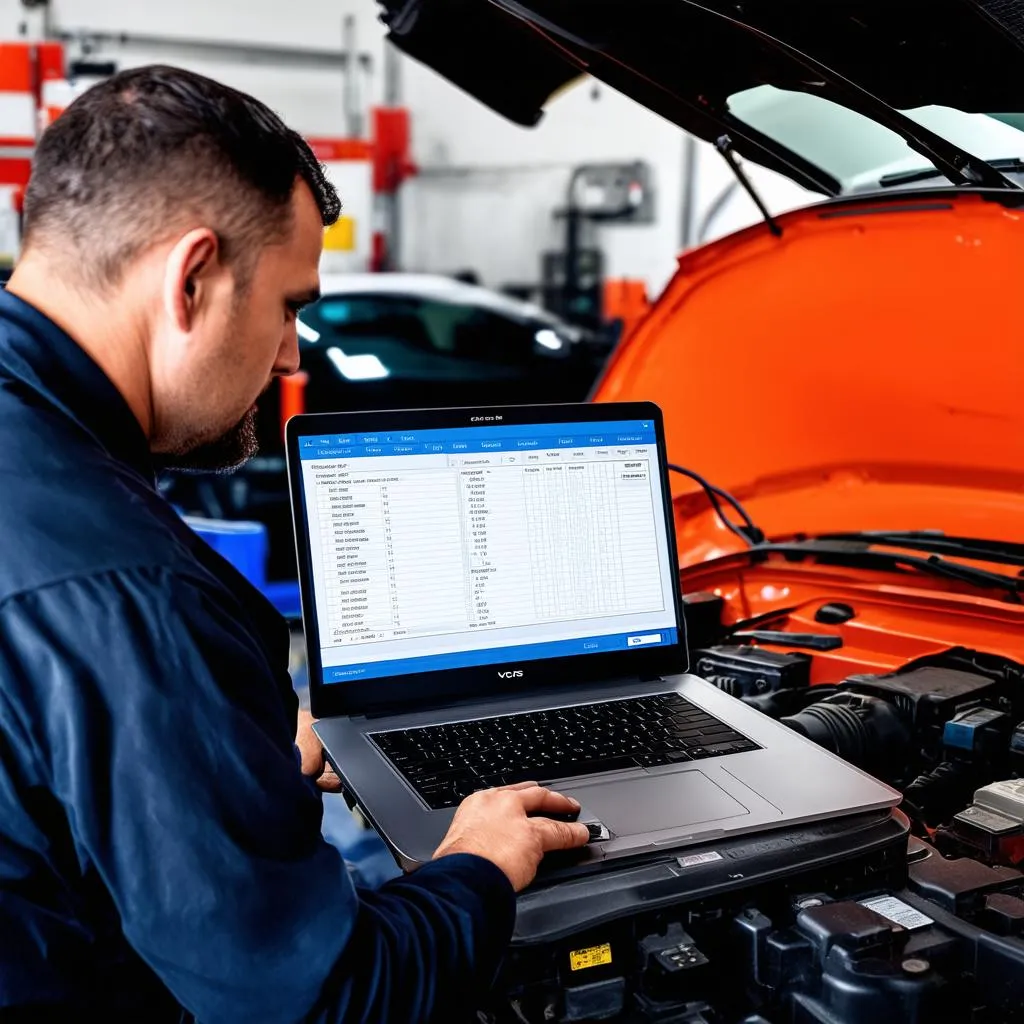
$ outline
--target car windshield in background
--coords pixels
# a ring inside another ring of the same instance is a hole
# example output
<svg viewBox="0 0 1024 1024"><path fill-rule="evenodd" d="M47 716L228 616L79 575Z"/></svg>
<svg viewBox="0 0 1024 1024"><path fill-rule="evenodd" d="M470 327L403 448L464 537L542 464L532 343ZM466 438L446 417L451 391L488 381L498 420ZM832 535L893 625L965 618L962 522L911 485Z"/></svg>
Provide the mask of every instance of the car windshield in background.
<svg viewBox="0 0 1024 1024"><path fill-rule="evenodd" d="M480 307L425 298L396 296L327 296L302 313L304 349L321 350L342 379L350 382L391 379L422 380L467 380L522 377L537 370L539 364L568 355L571 343L569 336L547 321L517 320Z"/></svg>
<svg viewBox="0 0 1024 1024"><path fill-rule="evenodd" d="M901 136L856 111L810 93L782 90L772 86L760 86L731 95L728 103L730 115L760 132L777 140L797 154L830 174L840 182L845 193L878 187L884 177L897 182L905 173L935 169L929 160L911 148ZM1000 163L1024 159L1024 115L968 113L953 108L933 105L902 111L908 117L979 158ZM937 172L935 184L942 185L947 180Z"/></svg>

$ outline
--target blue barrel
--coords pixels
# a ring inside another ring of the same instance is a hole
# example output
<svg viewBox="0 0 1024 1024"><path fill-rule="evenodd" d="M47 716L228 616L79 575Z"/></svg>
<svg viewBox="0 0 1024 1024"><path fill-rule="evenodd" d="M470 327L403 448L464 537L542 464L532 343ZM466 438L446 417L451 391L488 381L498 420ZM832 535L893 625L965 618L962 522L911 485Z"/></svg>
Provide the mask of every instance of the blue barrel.
<svg viewBox="0 0 1024 1024"><path fill-rule="evenodd" d="M266 567L269 550L268 530L263 523L250 521L219 520L187 515L182 515L183 520L255 586L256 586L286 619L297 621L302 617L298 582L294 580L270 581L266 580Z"/></svg>
<svg viewBox="0 0 1024 1024"><path fill-rule="evenodd" d="M203 539L229 562L256 587L262 591L266 588L266 567L268 555L268 535L266 526L260 522L218 520L192 516L184 516L184 521Z"/></svg>

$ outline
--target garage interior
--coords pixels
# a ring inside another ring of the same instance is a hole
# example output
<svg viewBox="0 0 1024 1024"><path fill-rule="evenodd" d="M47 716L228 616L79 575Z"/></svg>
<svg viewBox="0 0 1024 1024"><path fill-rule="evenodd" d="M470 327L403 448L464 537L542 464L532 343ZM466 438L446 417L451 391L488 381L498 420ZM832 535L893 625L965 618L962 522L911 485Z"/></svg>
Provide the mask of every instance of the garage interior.
<svg viewBox="0 0 1024 1024"><path fill-rule="evenodd" d="M515 939L477 1020L490 1024L612 1020L628 1024L773 1024L1024 1020L1024 372L1017 283L1024 236L1024 6L1013 2L779 4L605 0L587 7L554 0L301 0L179 0L174 6L91 0L0 0L0 274L5 282L19 262L24 194L39 137L87 89L122 70L160 63L187 68L257 97L307 140L343 201L341 217L324 231L320 299L299 314L300 372L277 382L258 403L260 453L233 474L162 473L159 490L191 527L262 592L291 626L293 685L305 710L311 700L285 426L294 415L653 401L664 417L665 470L690 674L898 792L899 804L743 836L709 834L597 875L565 863L520 896ZM375 889L402 875L401 859L353 792L323 795L323 836L341 851L357 884ZM640 739L669 744L698 727L653 704L642 730L608 740L601 755L641 771ZM750 753L736 731L706 734L676 761ZM502 784L566 778L567 753L494 776ZM454 763L443 793L465 796ZM559 744L558 725L544 718L545 742Z"/></svg>

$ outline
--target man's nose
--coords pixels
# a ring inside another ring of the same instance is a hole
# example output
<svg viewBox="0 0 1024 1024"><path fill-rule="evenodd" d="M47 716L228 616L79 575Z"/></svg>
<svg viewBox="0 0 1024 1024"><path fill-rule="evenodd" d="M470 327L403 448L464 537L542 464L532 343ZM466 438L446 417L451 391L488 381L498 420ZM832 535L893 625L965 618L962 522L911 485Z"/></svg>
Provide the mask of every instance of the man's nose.
<svg viewBox="0 0 1024 1024"><path fill-rule="evenodd" d="M280 361L275 365L273 373L274 377L288 377L293 375L299 371L300 367L300 362L298 358L286 362Z"/></svg>
<svg viewBox="0 0 1024 1024"><path fill-rule="evenodd" d="M300 369L301 361L297 335L293 329L290 337L286 338L279 352L274 367L274 376L289 376L295 373Z"/></svg>

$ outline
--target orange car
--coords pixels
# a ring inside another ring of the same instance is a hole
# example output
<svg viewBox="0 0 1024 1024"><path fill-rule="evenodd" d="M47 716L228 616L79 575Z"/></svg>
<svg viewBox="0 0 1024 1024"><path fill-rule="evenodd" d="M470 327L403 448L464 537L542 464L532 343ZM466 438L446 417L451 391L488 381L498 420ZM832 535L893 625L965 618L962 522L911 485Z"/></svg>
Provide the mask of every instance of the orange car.
<svg viewBox="0 0 1024 1024"><path fill-rule="evenodd" d="M1024 875L1006 869L1024 859L1024 702L1024 355L1019 278L1024 267L1024 115L1024 26L1024 3L1013 0L730 2L723 0L417 0L386 6L392 41L515 122L534 124L549 96L586 71L718 147L756 203L759 199L736 155L781 172L825 199L765 222L682 255L674 279L611 359L592 396L595 401L652 400L665 410L670 459L680 468L673 487L681 573L695 671L905 790L904 807L929 856L968 856L979 873L943 904L974 925L1012 936L1024 934ZM1000 919L983 892L1013 892L1014 925ZM1018 1019L1022 992L1016 988L1014 1009L977 998L994 1020ZM1024 978L1024 945L1015 938L1014 970ZM899 1020L919 1020L905 1005Z"/></svg>

